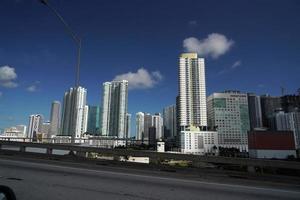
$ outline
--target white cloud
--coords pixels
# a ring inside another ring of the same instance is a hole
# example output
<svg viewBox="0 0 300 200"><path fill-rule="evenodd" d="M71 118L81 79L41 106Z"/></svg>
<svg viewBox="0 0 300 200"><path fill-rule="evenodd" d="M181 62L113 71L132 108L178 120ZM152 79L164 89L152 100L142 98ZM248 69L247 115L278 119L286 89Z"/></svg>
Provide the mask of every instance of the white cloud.
<svg viewBox="0 0 300 200"><path fill-rule="evenodd" d="M17 79L17 75L14 68L6 65L0 67L0 86L8 88L13 88L18 86L19 85L15 82L13 82Z"/></svg>
<svg viewBox="0 0 300 200"><path fill-rule="evenodd" d="M35 92L39 90L39 87L40 81L36 81L32 84L30 85L25 89L29 92Z"/></svg>
<svg viewBox="0 0 300 200"><path fill-rule="evenodd" d="M36 85L32 85L28 87L25 89L29 92L33 92L37 91L37 86Z"/></svg>
<svg viewBox="0 0 300 200"><path fill-rule="evenodd" d="M8 82L0 82L0 84L2 87L9 88L13 88L18 87L18 84L16 82L10 81L6 81Z"/></svg>
<svg viewBox="0 0 300 200"><path fill-rule="evenodd" d="M198 22L196 20L192 20L188 22L189 26L198 26Z"/></svg>
<svg viewBox="0 0 300 200"><path fill-rule="evenodd" d="M113 79L116 80L127 80L129 83L129 89L146 89L154 87L157 84L161 81L163 77L159 71L148 72L146 69L142 68L141 68L136 71L138 72L130 72L118 75Z"/></svg>
<svg viewBox="0 0 300 200"><path fill-rule="evenodd" d="M222 70L218 72L219 75L230 72L234 70L238 67L242 65L242 63L239 59L238 61L236 61L229 67Z"/></svg>
<svg viewBox="0 0 300 200"><path fill-rule="evenodd" d="M183 44L185 51L190 52L195 52L199 54L201 56L210 56L215 59L229 51L232 46L235 42L233 40L229 39L224 35L217 33L211 33L205 38L200 40L194 37L191 37L184 39Z"/></svg>
<svg viewBox="0 0 300 200"><path fill-rule="evenodd" d="M234 62L232 66L231 65L231 69L234 69L241 65L243 63L239 60L235 62Z"/></svg>

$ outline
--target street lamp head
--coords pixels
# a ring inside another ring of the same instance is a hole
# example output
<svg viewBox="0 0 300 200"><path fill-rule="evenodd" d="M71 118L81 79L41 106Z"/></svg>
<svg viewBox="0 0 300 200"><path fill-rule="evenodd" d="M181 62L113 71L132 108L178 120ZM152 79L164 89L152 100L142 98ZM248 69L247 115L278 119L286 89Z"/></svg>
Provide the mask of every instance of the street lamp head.
<svg viewBox="0 0 300 200"><path fill-rule="evenodd" d="M45 5L48 5L48 0L39 0L39 2Z"/></svg>

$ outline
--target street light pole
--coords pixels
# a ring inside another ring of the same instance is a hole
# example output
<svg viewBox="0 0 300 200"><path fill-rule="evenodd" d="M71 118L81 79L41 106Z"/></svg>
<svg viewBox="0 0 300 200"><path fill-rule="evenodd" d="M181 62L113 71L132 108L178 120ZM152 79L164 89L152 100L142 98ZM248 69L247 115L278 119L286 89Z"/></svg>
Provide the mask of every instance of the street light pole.
<svg viewBox="0 0 300 200"><path fill-rule="evenodd" d="M75 89L78 89L79 85L80 75L80 71L81 53L81 39L72 29L69 25L64 19L58 12L51 4L49 4L48 0L39 0L39 2L48 7L63 24L66 30L70 36L71 36L77 47L77 60L75 78ZM74 144L75 142L75 134L76 134L75 132L71 134L71 144ZM73 119L73 116L72 117Z"/></svg>
<svg viewBox="0 0 300 200"><path fill-rule="evenodd" d="M77 88L79 85L80 76L80 72L81 50L81 39L72 29L67 23L64 19L58 12L51 4L49 4L48 0L39 0L39 2L48 7L56 16L63 24L66 30L70 36L71 36L77 47L77 61L75 79L75 87Z"/></svg>

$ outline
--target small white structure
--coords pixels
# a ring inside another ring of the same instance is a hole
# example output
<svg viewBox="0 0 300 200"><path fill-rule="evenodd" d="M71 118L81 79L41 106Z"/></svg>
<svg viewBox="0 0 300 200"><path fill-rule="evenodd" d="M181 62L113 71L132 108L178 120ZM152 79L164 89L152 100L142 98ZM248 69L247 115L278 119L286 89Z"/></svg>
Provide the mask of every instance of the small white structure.
<svg viewBox="0 0 300 200"><path fill-rule="evenodd" d="M157 152L165 152L165 142L163 142L159 141L158 143L157 141Z"/></svg>
<svg viewBox="0 0 300 200"><path fill-rule="evenodd" d="M23 141L22 137L23 138L25 138L26 134L26 126L25 126L21 128L18 126L16 127L14 127L6 128L3 134L1 136L0 134L0 139L4 140L8 139L12 141Z"/></svg>
<svg viewBox="0 0 300 200"><path fill-rule="evenodd" d="M181 146L181 153L188 154L196 154L200 155L209 154L218 154L218 133L215 131L200 131L199 128L194 127L190 127L189 130L183 131L180 132Z"/></svg>
<svg viewBox="0 0 300 200"><path fill-rule="evenodd" d="M141 163L149 164L150 160L149 161L149 157L137 157L129 156L128 158L122 157L121 156L120 161L126 162L130 162Z"/></svg>

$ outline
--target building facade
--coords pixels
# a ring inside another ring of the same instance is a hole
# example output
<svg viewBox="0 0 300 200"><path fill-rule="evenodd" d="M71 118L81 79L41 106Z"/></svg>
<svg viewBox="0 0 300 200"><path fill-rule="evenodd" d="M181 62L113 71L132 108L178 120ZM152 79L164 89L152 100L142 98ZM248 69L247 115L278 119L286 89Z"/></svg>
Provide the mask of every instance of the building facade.
<svg viewBox="0 0 300 200"><path fill-rule="evenodd" d="M281 104L282 109L286 112L293 112L297 110L299 110L300 112L300 94L296 95L286 95L281 97Z"/></svg>
<svg viewBox="0 0 300 200"><path fill-rule="evenodd" d="M270 119L270 123L273 130L280 131L292 131L294 135L295 140L295 144L296 148L300 148L300 112L290 112L286 113L283 111L277 111L277 112L273 114L273 115Z"/></svg>
<svg viewBox="0 0 300 200"><path fill-rule="evenodd" d="M152 117L152 126L156 128L156 139L159 140L163 139L164 135L163 130L164 130L163 125L163 119L160 113L155 113Z"/></svg>
<svg viewBox="0 0 300 200"><path fill-rule="evenodd" d="M170 105L172 106L165 107L163 110L163 115L164 133L164 138L169 139L167 138L171 138L174 139L177 135L177 124L176 117L177 119L176 112L176 105Z"/></svg>
<svg viewBox="0 0 300 200"><path fill-rule="evenodd" d="M215 131L202 131L198 128L194 127L190 127L190 128L180 132L181 150L182 153L187 154L195 154L202 155L206 154L217 155L218 153L218 133Z"/></svg>
<svg viewBox="0 0 300 200"><path fill-rule="evenodd" d="M26 126L24 125L18 125L14 127L10 127L5 129L3 135L2 133L1 137L7 138L5 137L12 138L25 138L26 136Z"/></svg>
<svg viewBox="0 0 300 200"><path fill-rule="evenodd" d="M142 140L144 135L144 114L143 112L139 112L137 113L136 114L136 140Z"/></svg>
<svg viewBox="0 0 300 200"><path fill-rule="evenodd" d="M269 119L274 113L276 110L281 109L282 105L281 104L281 99L280 97L276 97L268 95L263 95L260 97L261 101L262 117L263 126L266 127L270 128L271 126Z"/></svg>
<svg viewBox="0 0 300 200"><path fill-rule="evenodd" d="M260 96L256 95L252 93L248 93L247 95L248 97L248 101L249 115L250 125L250 129L253 130L256 128L260 128L263 127L262 118L261 103Z"/></svg>
<svg viewBox="0 0 300 200"><path fill-rule="evenodd" d="M145 113L144 116L144 131L143 140L149 140L149 128L152 127L152 115L149 113Z"/></svg>
<svg viewBox="0 0 300 200"><path fill-rule="evenodd" d="M70 90L66 92L65 93L63 101L62 118L62 122L61 135L66 136L73 136L77 138L80 138L86 132L87 128L87 122L88 108L86 105L86 101L87 91L85 88L78 86L80 87L74 88L70 88Z"/></svg>
<svg viewBox="0 0 300 200"><path fill-rule="evenodd" d="M49 133L48 137L54 136L59 134L60 126L60 109L61 105L59 101L53 101L51 106L50 119L50 126Z"/></svg>
<svg viewBox="0 0 300 200"><path fill-rule="evenodd" d="M87 131L89 134L96 135L100 135L100 131L101 125L100 127L101 121L101 111L100 106L89 106L88 111L88 116Z"/></svg>
<svg viewBox="0 0 300 200"><path fill-rule="evenodd" d="M195 126L200 127L207 127L207 119L206 96L205 71L205 63L203 58L198 58L198 55L195 53L183 53L179 58L179 108L179 123L181 127Z"/></svg>
<svg viewBox="0 0 300 200"><path fill-rule="evenodd" d="M126 138L130 138L131 136L131 114L127 113L126 116L126 125L125 130Z"/></svg>
<svg viewBox="0 0 300 200"><path fill-rule="evenodd" d="M241 93L237 91L226 91L222 93L214 93L208 97L208 126L217 128L218 134L218 138L219 146L224 147L230 148L232 147L237 148L241 151L248 151L247 133L250 129L250 122L249 118L248 105L247 94Z"/></svg>
<svg viewBox="0 0 300 200"><path fill-rule="evenodd" d="M274 158L279 159L285 159L289 157L287 156L291 156L296 157L296 153L295 146L294 136L292 131L251 131L248 133L249 149L249 157L252 158L257 158L270 159Z"/></svg>
<svg viewBox="0 0 300 200"><path fill-rule="evenodd" d="M128 81L124 80L123 81L119 81L105 82L103 85L102 108L103 108L102 113L102 136L111 136L121 138L126 138L126 117L128 106Z"/></svg>
<svg viewBox="0 0 300 200"><path fill-rule="evenodd" d="M43 122L41 130L42 138L49 138L51 125L50 121L45 121L47 122Z"/></svg>
<svg viewBox="0 0 300 200"><path fill-rule="evenodd" d="M42 115L40 114L33 114L35 115L30 115L29 118L28 130L27 134L27 138L28 138L32 139L37 137L37 134L41 133L42 129L43 121L44 119Z"/></svg>

